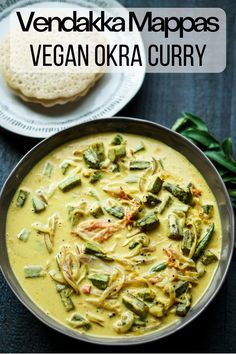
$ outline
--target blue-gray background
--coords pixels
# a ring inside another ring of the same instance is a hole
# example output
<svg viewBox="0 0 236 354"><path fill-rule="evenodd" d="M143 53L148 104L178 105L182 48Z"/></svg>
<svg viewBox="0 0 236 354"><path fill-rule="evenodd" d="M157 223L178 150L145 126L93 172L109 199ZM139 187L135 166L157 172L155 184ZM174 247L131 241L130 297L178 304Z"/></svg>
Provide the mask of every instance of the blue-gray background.
<svg viewBox="0 0 236 354"><path fill-rule="evenodd" d="M0 274L0 352L118 352L122 350L126 352L236 352L236 258L234 254L227 278L218 294L206 310L193 322L176 334L154 343L139 346L122 348L102 347L88 344L68 338L52 330L35 318L15 297ZM155 121L170 127L181 112L185 110L196 114L205 119L213 133L220 139L231 135L235 145L236 139L236 102L235 98L236 92L236 1L232 0L135 0L121 0L121 3L128 7L220 7L225 10L227 17L227 69L221 74L148 74L141 89L133 100L121 111L119 115L141 118ZM20 159L38 141L17 136L0 129L0 188L12 169Z"/></svg>

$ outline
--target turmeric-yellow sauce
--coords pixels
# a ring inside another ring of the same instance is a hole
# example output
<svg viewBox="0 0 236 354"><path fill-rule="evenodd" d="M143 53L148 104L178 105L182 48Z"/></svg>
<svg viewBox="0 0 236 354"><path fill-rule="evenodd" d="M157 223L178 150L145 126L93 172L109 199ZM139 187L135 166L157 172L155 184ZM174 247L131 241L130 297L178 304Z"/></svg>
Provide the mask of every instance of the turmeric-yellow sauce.
<svg viewBox="0 0 236 354"><path fill-rule="evenodd" d="M161 329L188 314L209 285L220 260L221 242L221 226L218 209L214 196L201 174L184 156L161 142L142 136L127 134L106 133L88 136L66 144L55 150L34 166L18 188L9 208L7 220L7 246L11 266L21 286L31 299L49 316L78 332L85 332L89 335L108 337L137 336Z"/></svg>

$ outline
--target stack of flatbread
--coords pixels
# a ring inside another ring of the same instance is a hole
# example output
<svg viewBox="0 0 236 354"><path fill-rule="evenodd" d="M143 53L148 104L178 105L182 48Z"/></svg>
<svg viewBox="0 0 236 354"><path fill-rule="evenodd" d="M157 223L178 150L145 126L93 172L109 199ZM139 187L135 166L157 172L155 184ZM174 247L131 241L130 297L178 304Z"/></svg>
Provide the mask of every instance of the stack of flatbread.
<svg viewBox="0 0 236 354"><path fill-rule="evenodd" d="M87 94L89 91L103 75L105 68L101 68L100 72L94 71L80 72L79 70L76 72L59 72L61 73L53 72L29 72L25 71L21 72L12 70L10 55L10 40L9 38L4 41L1 47L0 57L2 70L5 80L9 88L18 96L23 100L27 102L31 102L40 104L46 107L51 107L58 104L62 105L74 101ZM25 56L21 52L19 60L23 61Z"/></svg>

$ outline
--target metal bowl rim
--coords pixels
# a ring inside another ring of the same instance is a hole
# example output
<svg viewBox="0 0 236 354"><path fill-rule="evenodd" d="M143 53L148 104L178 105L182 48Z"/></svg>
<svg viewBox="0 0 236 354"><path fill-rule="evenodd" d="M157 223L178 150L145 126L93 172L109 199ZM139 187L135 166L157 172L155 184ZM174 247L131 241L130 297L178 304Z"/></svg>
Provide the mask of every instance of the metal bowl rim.
<svg viewBox="0 0 236 354"><path fill-rule="evenodd" d="M207 162L220 183L226 200L227 206L229 210L230 228L232 232L229 246L230 252L222 277L217 287L213 293L207 300L205 304L194 315L189 317L185 322L172 329L169 333L165 333L165 328L162 330L164 331L157 339L154 334L158 335L159 330L147 334L134 337L123 337L119 339L106 337L108 338L92 336L85 336L68 328L58 321L53 318L49 317L54 323L50 325L46 315L26 294L18 281L17 284L24 291L24 297L20 296L15 288L13 283L5 272L1 256L0 259L0 268L5 279L12 291L24 306L35 316L42 322L56 331L72 338L94 344L105 345L117 345L121 346L128 345L134 345L143 344L161 339L179 331L186 326L202 313L204 310L215 297L219 291L224 281L228 271L232 257L234 248L234 229L235 225L233 208L231 202L228 192L222 179L212 162L206 157L200 149L186 138L174 131L158 123L138 118L117 116L115 117L104 118L78 123L76 126L70 127L42 140L27 152L14 167L4 183L0 193L0 205L2 200L5 190L19 168L24 161L31 157L31 154L37 150L43 145L48 144L50 145L50 141L68 132L84 125L97 124L100 122L108 121L116 123L124 121L136 123L137 122L151 126L155 129L161 130L169 134L172 134L177 137L180 141L183 140L186 144L190 146ZM65 142L62 142L53 147L53 150L65 144ZM37 308L35 309L31 309L31 304ZM40 158L33 166L34 166L42 159ZM115 128L113 132L120 129ZM1 218L0 227L3 222ZM79 136L87 136L87 134ZM131 341L135 339L135 343ZM76 137L71 140L71 141L76 139ZM141 131L140 136L143 135ZM26 173L23 178L28 174ZM15 192L18 185L14 190ZM6 248L4 251L7 252Z"/></svg>

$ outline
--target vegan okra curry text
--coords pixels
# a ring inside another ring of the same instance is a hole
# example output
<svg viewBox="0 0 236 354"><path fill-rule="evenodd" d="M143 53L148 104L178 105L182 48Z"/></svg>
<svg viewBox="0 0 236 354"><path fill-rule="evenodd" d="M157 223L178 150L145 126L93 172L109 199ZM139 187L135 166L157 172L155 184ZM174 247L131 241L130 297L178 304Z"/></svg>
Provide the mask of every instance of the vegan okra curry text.
<svg viewBox="0 0 236 354"><path fill-rule="evenodd" d="M17 190L9 208L7 220L7 246L11 266L21 286L31 299L49 316L78 332L94 336L108 337L137 336L161 329L188 314L210 284L219 261L221 248L221 227L218 209L213 193L198 170L181 154L159 141L138 135L114 133L106 133L88 136L68 143L53 151L33 167Z"/></svg>

